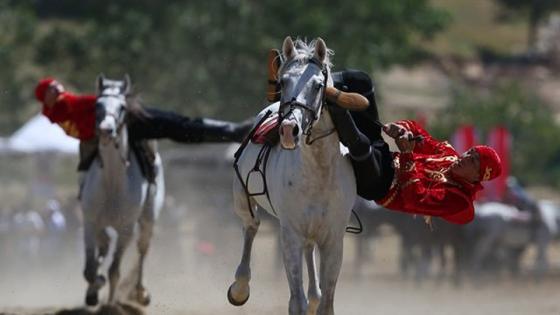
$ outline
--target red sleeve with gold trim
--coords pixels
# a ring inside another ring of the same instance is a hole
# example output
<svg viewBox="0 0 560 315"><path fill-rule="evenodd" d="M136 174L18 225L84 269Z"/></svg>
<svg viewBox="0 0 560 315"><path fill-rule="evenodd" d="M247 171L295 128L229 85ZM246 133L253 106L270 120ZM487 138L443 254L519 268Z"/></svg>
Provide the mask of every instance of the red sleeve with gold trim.
<svg viewBox="0 0 560 315"><path fill-rule="evenodd" d="M90 95L79 96L66 92L65 92L57 102L51 107L43 105L42 112L52 123L61 123L70 120L74 120L82 118L81 115L95 115L96 96Z"/></svg>
<svg viewBox="0 0 560 315"><path fill-rule="evenodd" d="M416 122L411 120L400 120L395 123L403 127L409 131L415 136L420 135L423 137L423 141L417 142L414 148L413 152L421 154L431 154L451 153L456 154L454 149L452 148L450 144L444 141L440 141L435 139L424 129Z"/></svg>
<svg viewBox="0 0 560 315"><path fill-rule="evenodd" d="M87 95L79 96L71 94L67 94L65 97L65 101L68 105L69 110L71 111L73 115L82 115L80 114L88 115L94 113L95 109L96 100L96 96L92 95Z"/></svg>
<svg viewBox="0 0 560 315"><path fill-rule="evenodd" d="M60 123L69 120L71 117L66 103L61 101L57 101L52 107L48 107L44 105L43 104L42 110L42 114L48 118L52 123Z"/></svg>

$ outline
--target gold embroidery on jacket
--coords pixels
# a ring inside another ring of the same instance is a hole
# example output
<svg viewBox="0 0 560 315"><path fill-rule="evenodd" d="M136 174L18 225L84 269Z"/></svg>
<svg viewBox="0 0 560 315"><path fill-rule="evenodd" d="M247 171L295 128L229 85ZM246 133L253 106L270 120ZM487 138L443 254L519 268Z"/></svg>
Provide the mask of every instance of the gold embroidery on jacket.
<svg viewBox="0 0 560 315"><path fill-rule="evenodd" d="M456 156L443 156L445 157L431 158L426 158L426 162L454 162L458 160L458 157Z"/></svg>
<svg viewBox="0 0 560 315"><path fill-rule="evenodd" d="M402 169L399 169L404 172L408 172L414 170L415 168L415 162L413 161L408 161L403 167Z"/></svg>
<svg viewBox="0 0 560 315"><path fill-rule="evenodd" d="M74 122L67 120L69 121L66 121L59 123L59 125L65 132L68 135L75 138L79 138L79 136L80 134L76 124Z"/></svg>

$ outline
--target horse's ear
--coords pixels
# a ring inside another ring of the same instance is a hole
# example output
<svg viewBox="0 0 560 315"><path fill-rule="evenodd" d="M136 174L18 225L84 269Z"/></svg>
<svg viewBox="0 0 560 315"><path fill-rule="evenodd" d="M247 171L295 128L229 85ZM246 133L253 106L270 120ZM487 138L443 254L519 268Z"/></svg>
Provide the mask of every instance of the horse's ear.
<svg viewBox="0 0 560 315"><path fill-rule="evenodd" d="M122 88L122 94L127 95L130 93L131 89L131 80L129 74L125 74L124 77L124 84Z"/></svg>
<svg viewBox="0 0 560 315"><path fill-rule="evenodd" d="M98 96L102 92L104 88L104 85L105 75L102 73L98 75L96 81L96 93Z"/></svg>
<svg viewBox="0 0 560 315"><path fill-rule="evenodd" d="M325 43L323 39L321 38L317 38L315 46L315 50L314 57L317 58L322 64L325 60L327 55L327 48Z"/></svg>
<svg viewBox="0 0 560 315"><path fill-rule="evenodd" d="M295 53L296 55L294 44L290 36L287 36L284 41L283 43L282 50L285 60L289 60L295 57Z"/></svg>

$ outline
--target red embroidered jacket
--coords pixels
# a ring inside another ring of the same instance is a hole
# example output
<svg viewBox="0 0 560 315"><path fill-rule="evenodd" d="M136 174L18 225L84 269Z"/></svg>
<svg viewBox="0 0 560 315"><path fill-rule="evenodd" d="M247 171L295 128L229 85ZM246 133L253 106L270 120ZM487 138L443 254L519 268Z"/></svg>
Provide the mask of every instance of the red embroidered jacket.
<svg viewBox="0 0 560 315"><path fill-rule="evenodd" d="M416 144L412 153L394 153L395 178L387 195L376 202L384 207L394 210L417 214L441 217L450 222L458 224L465 224L473 220L474 216L473 202L476 194L483 187L479 184L473 184L457 178L453 178L447 171L452 163L458 159L458 154L449 143L436 140L414 121L404 120L397 123L416 135L422 135L425 140Z"/></svg>
<svg viewBox="0 0 560 315"><path fill-rule="evenodd" d="M53 123L57 123L69 136L83 140L91 140L95 135L95 111L96 97L92 95L88 95L80 96L72 94L68 92L63 92L53 107L48 107L43 104L42 113Z"/></svg>

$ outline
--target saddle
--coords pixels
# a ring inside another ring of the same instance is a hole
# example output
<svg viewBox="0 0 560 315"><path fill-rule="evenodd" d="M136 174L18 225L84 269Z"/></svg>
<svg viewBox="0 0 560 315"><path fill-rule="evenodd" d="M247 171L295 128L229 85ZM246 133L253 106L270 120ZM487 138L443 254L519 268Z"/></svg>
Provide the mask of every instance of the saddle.
<svg viewBox="0 0 560 315"><path fill-rule="evenodd" d="M140 168L143 175L151 184L155 183L156 173L155 163L157 148L157 142L154 140L142 140L140 141L131 141L130 145L132 150L136 156L139 163Z"/></svg>
<svg viewBox="0 0 560 315"><path fill-rule="evenodd" d="M263 121L254 128L256 128L251 137L251 141L256 144L266 144L271 146L275 146L279 141L279 132L278 113L272 113Z"/></svg>
<svg viewBox="0 0 560 315"><path fill-rule="evenodd" d="M155 161L157 149L157 142L154 140L142 140L140 141L130 141L129 145L134 155L135 154L139 164L142 175L151 183L155 183L156 172L155 165ZM94 141L90 144L88 144L89 149L83 150L80 154L80 161L78 167L78 171L87 171L97 156L98 152L97 145L97 141Z"/></svg>

